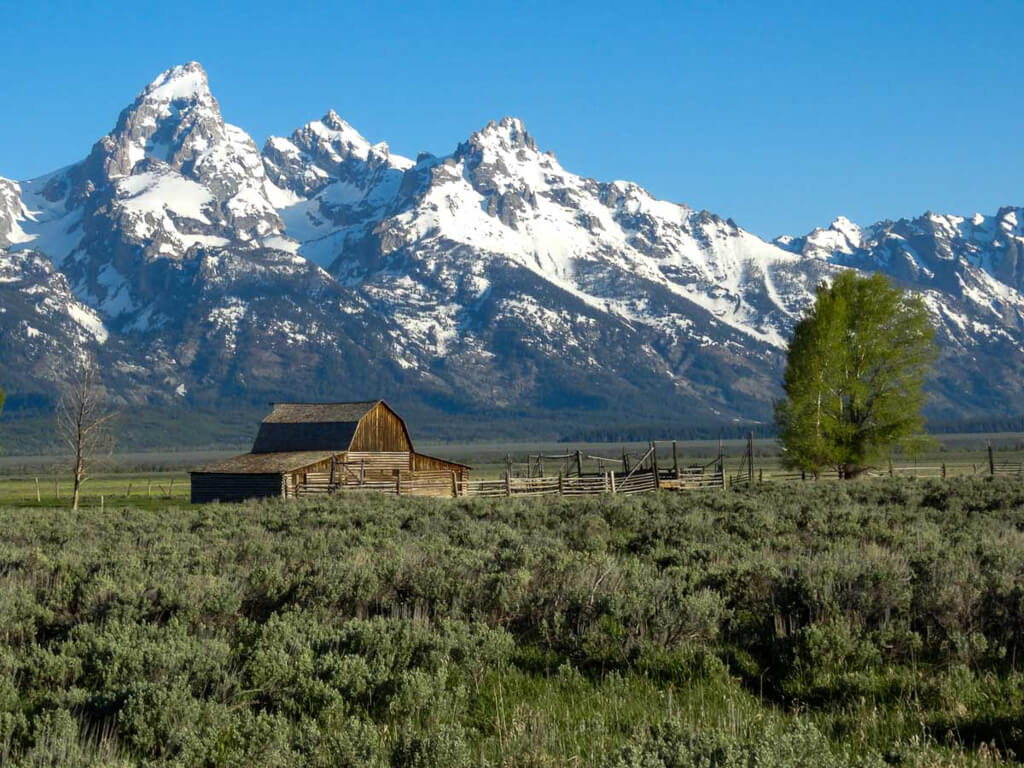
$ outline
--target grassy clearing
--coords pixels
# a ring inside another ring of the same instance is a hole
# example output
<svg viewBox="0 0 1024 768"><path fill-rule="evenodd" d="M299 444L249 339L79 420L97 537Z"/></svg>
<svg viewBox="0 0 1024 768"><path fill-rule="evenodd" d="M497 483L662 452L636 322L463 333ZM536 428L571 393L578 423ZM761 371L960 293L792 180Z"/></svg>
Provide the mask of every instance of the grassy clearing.
<svg viewBox="0 0 1024 768"><path fill-rule="evenodd" d="M0 506L0 763L15 765L135 765L646 766L999 765L1024 751L1024 673L1024 484L1000 479L936 482L877 481L680 495L494 500L355 497L194 507L172 501L82 509Z"/></svg>
<svg viewBox="0 0 1024 768"><path fill-rule="evenodd" d="M99 507L102 495L104 503L153 505L152 499L171 496L175 502L188 501L188 469L235 455L242 451L208 450L117 454L103 462L84 490L83 505ZM580 450L584 455L620 459L624 450L635 460L647 450L647 443L570 443L540 442L530 443L427 443L418 446L423 452L472 465L474 478L495 479L502 477L506 467L506 456L512 456L517 471L525 471L526 457L540 453L553 455ZM70 498L70 476L59 456L0 456L0 504L49 505L68 503ZM972 465L982 475L988 463L987 444L992 443L996 462L1024 462L1024 433L943 435L937 448L913 458L905 456L894 456L894 466L901 467L947 464L958 465L958 474ZM718 441L678 441L677 454L681 464L706 464L718 455ZM755 440L755 470L775 471L781 467L780 447L775 440ZM746 445L744 440L728 440L722 443L728 473L746 471L742 458ZM671 447L663 444L658 452L663 466L671 466ZM545 464L547 474L557 474L563 466L550 458ZM598 463L588 458L584 468L586 472L598 471ZM39 502L36 493L36 480L39 485Z"/></svg>

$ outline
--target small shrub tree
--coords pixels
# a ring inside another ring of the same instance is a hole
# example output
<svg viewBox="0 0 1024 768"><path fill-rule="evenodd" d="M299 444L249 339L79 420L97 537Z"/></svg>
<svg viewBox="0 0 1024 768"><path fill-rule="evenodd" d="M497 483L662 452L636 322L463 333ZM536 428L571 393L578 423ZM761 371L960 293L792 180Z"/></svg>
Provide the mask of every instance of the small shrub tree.
<svg viewBox="0 0 1024 768"><path fill-rule="evenodd" d="M63 386L57 409L57 437L68 451L71 459L73 478L72 510L78 510L81 486L88 478L92 463L96 457L112 450L113 440L110 426L114 414L107 409L105 391L100 382L99 371L95 359L90 356L81 361L72 371L68 381Z"/></svg>
<svg viewBox="0 0 1024 768"><path fill-rule="evenodd" d="M842 272L831 286L819 286L814 307L797 325L789 345L784 382L785 398L776 405L776 422L788 465L817 474L826 466L834 466L842 477L855 477L898 445L910 445L924 428L921 408L925 400L923 385L936 356L933 334L921 297L905 292L880 273L865 278L852 271Z"/></svg>

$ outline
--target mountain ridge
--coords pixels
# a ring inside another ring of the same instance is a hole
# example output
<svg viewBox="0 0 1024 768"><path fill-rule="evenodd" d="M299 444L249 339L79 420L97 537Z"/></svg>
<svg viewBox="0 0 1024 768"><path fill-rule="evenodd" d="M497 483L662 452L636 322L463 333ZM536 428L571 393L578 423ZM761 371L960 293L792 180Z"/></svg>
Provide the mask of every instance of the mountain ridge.
<svg viewBox="0 0 1024 768"><path fill-rule="evenodd" d="M0 180L0 324L4 337L0 375L13 391L47 396L71 358L91 350L101 358L112 395L124 403L193 404L250 402L269 396L391 397L447 412L553 412L569 407L626 418L652 418L665 409L679 419L766 420L778 391L786 338L819 284L841 269L879 270L923 293L943 347L929 410L940 417L1015 413L1024 358L1023 210L1009 207L971 218L935 214L859 227L843 217L804 236L763 241L724 217L655 198L631 181L602 182L574 174L543 150L517 117L491 121L442 157L422 152L415 160L392 154L385 142L371 143L332 109L284 137L268 137L261 150L243 130L225 123L202 66L192 62L163 72L139 93L82 161L30 181Z"/></svg>

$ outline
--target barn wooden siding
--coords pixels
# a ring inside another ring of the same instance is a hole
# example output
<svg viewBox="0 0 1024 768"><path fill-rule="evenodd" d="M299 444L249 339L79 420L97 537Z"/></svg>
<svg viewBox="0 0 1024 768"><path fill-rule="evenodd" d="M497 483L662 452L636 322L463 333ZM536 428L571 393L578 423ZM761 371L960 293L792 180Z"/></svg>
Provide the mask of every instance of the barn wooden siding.
<svg viewBox="0 0 1024 768"><path fill-rule="evenodd" d="M193 500L197 502L275 496L294 497L309 492L329 491L340 486L379 484L400 486L403 480L430 485L425 490L439 495L447 489L454 495L460 482L467 480L470 467L415 453L405 422L383 400L339 403L274 403L272 411L262 422L251 452L193 471Z"/></svg>
<svg viewBox="0 0 1024 768"><path fill-rule="evenodd" d="M419 473L428 472L455 472L459 482L468 479L469 475L469 467L461 464L418 453L414 453L412 457L412 470Z"/></svg>
<svg viewBox="0 0 1024 768"><path fill-rule="evenodd" d="M230 502L242 501L251 498L262 498L281 497L285 495L284 478L282 474L233 474L193 472L191 476L191 503L207 503L215 501Z"/></svg>
<svg viewBox="0 0 1024 768"><path fill-rule="evenodd" d="M348 451L344 456L344 460L353 468L364 464L367 471L378 472L384 471L390 473L396 470L409 470L412 462L410 451L391 451L387 452L365 451Z"/></svg>
<svg viewBox="0 0 1024 768"><path fill-rule="evenodd" d="M383 402L379 402L360 419L348 449L350 453L371 452L379 453L386 452L403 452L408 455L413 449L404 421L388 406Z"/></svg>

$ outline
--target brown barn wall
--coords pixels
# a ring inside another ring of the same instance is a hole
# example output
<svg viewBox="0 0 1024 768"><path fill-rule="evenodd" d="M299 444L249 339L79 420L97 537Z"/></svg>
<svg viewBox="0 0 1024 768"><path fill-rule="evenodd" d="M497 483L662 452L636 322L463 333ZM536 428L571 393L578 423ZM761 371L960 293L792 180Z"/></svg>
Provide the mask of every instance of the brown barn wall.
<svg viewBox="0 0 1024 768"><path fill-rule="evenodd" d="M468 479L469 475L469 469L463 465L426 455L414 453L412 459L412 469L417 472L432 471L446 471L455 472L457 476L460 480Z"/></svg>
<svg viewBox="0 0 1024 768"><path fill-rule="evenodd" d="M349 447L349 452L408 452L413 449L402 420L383 403L378 403L360 421Z"/></svg>
<svg viewBox="0 0 1024 768"><path fill-rule="evenodd" d="M367 471L386 471L390 474L394 470L409 470L411 461L409 452L375 452L369 451L363 452L349 451L346 456L352 471L358 471L358 466L361 462Z"/></svg>
<svg viewBox="0 0 1024 768"><path fill-rule="evenodd" d="M290 496L294 495L294 487L304 482L304 475L308 473L329 473L331 466L331 458L326 459L312 464L299 470L292 471L286 476L285 487L285 495ZM337 461L342 462L345 458L344 452L337 454ZM341 469L335 468L340 473Z"/></svg>

